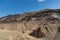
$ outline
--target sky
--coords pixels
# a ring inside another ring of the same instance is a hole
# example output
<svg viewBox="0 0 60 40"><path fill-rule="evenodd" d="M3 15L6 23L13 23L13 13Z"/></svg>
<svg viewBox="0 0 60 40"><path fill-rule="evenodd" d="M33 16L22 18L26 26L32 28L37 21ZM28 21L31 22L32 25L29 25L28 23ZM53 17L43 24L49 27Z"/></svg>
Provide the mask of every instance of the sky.
<svg viewBox="0 0 60 40"><path fill-rule="evenodd" d="M60 0L0 0L0 17L1 17L12 14L21 14L26 12L39 11L45 9L60 9Z"/></svg>

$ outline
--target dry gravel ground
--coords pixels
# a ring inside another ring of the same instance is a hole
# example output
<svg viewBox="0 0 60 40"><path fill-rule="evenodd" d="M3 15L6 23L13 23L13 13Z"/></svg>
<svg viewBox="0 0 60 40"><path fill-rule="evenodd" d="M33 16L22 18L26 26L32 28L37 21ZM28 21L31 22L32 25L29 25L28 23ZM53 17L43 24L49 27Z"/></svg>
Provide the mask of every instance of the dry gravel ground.
<svg viewBox="0 0 60 40"><path fill-rule="evenodd" d="M11 31L7 30L9 31L5 30L0 30L0 40L45 40L45 38L37 38L30 36L26 33L23 34L23 33L16 31Z"/></svg>
<svg viewBox="0 0 60 40"><path fill-rule="evenodd" d="M10 31L4 30L0 30L0 40L38 40L38 39L33 37L26 34L20 33L22 32L14 31Z"/></svg>

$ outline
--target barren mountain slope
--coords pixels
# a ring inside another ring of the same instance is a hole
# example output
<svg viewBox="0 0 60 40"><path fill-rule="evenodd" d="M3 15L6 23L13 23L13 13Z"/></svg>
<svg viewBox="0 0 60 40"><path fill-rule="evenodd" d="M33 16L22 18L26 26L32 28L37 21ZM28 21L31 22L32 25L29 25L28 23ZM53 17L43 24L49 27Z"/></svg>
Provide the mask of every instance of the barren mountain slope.
<svg viewBox="0 0 60 40"><path fill-rule="evenodd" d="M10 36L10 33L14 33L15 34L14 37L17 38L15 40L57 40L57 37L59 37L58 40L60 40L60 36L56 35L59 34L60 31L60 9L45 9L46 10L38 11L38 12L29 12L29 13L22 14L22 15L20 14L20 15L13 15L11 16L10 14L9 16L5 16L5 17L0 18L0 28L1 30L6 30L9 31L8 33L7 32L2 32L2 31L0 31L0 34L2 38L4 38L2 37L4 34L2 35L2 33L5 33L5 34ZM16 33L19 33L19 34L16 34L14 33L14 31L16 31ZM15 37L15 35L18 35L18 37ZM14 39L9 39L9 40L14 40ZM30 38L28 39L28 37ZM27 39L26 36L27 36ZM20 33L22 33L20 34ZM21 35L21 37L20 36ZM24 35L22 36L22 35ZM11 32L10 31L11 31ZM12 31L13 31L13 32ZM1 32L2 32L2 33ZM10 33L9 32L10 32ZM12 36L13 36L13 35ZM12 37L13 38L13 37ZM22 37L22 38L21 37ZM20 39L21 38L21 39ZM23 39L22 39L23 38ZM56 38L56 39L55 38Z"/></svg>

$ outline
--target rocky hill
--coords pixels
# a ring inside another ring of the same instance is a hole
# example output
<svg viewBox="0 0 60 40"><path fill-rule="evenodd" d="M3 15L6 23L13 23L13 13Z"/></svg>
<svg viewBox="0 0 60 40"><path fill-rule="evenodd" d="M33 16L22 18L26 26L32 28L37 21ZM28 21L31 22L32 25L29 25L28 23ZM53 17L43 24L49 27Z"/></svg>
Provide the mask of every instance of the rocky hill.
<svg viewBox="0 0 60 40"><path fill-rule="evenodd" d="M8 35L9 38L7 39L7 37L6 37L6 40L60 40L60 9L45 9L45 10L37 11L37 12L28 12L28 13L24 13L24 14L15 14L15 15L10 15L0 18L0 36L2 40L5 40L3 38L5 38L5 36L3 36L4 35L3 33L5 33L5 35ZM10 38L11 35L11 38ZM12 35L12 34L14 34ZM5 31L6 30L6 31ZM1 32L2 32L2 33ZM17 33L17 34L16 34Z"/></svg>
<svg viewBox="0 0 60 40"><path fill-rule="evenodd" d="M60 14L59 15L60 11L59 9L46 9L41 11L35 12L29 12L22 14L9 15L4 17L0 18L0 22L9 22L22 21L33 21L35 18L36 21L42 19L55 18L59 18ZM56 15L56 13L57 13L57 14ZM58 16L57 17L57 15L58 15Z"/></svg>

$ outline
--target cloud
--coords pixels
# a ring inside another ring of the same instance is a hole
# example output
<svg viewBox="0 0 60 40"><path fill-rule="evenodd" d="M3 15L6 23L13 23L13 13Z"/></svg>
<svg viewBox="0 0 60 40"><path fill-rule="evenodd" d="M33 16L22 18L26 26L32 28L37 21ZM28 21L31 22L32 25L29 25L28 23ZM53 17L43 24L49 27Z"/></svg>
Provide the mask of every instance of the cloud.
<svg viewBox="0 0 60 40"><path fill-rule="evenodd" d="M38 2L42 2L46 0L38 0Z"/></svg>

